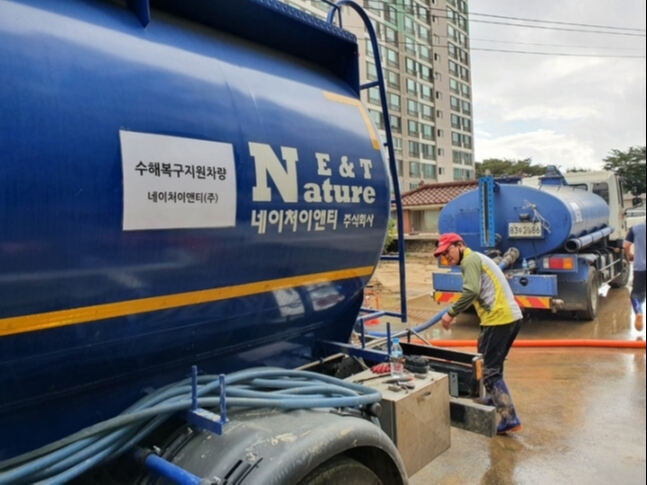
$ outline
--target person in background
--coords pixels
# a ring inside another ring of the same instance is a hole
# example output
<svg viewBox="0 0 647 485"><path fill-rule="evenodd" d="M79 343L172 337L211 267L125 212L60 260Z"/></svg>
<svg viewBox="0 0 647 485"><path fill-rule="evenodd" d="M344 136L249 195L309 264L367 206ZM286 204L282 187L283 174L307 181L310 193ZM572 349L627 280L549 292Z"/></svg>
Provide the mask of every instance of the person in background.
<svg viewBox="0 0 647 485"><path fill-rule="evenodd" d="M478 340L478 352L482 354L484 364L483 375L484 385L501 419L497 427L497 434L504 434L508 432L521 430L521 423L516 413L513 402L503 376L503 367L504 361L519 331L522 313L514 298L512 291L501 269L488 257L466 247L461 236L455 233L440 234L437 248L433 255L437 257L444 257L449 265L460 265L463 283L462 292L458 300L452 304L442 318L441 323L445 329L449 329L457 314L463 312L473 304L480 320L480 332Z"/></svg>
<svg viewBox="0 0 647 485"><path fill-rule="evenodd" d="M646 294L646 247L645 236L646 224L645 222L632 226L628 232L623 245L625 255L629 261L633 262L633 281L631 295L631 303L633 307L635 315L634 326L636 330L641 331L643 328L643 306L645 302ZM633 244L633 253L631 248Z"/></svg>

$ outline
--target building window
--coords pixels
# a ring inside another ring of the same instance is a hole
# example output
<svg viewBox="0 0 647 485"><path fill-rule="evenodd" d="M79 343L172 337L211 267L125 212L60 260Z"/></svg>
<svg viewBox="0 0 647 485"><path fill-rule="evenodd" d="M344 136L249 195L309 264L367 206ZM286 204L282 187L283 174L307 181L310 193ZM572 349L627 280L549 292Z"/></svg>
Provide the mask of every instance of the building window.
<svg viewBox="0 0 647 485"><path fill-rule="evenodd" d="M418 47L418 51L419 57L423 60L428 62L431 60L430 57L430 50L427 46L423 45L419 45Z"/></svg>
<svg viewBox="0 0 647 485"><path fill-rule="evenodd" d="M431 68L422 64L419 64L419 75L422 79L430 81L433 79L432 72Z"/></svg>
<svg viewBox="0 0 647 485"><path fill-rule="evenodd" d="M368 89L368 99L370 103L379 105L381 104L380 100L379 89L376 87L372 87Z"/></svg>
<svg viewBox="0 0 647 485"><path fill-rule="evenodd" d="M468 114L472 113L471 112L471 105L469 101L462 101L462 109L463 113Z"/></svg>
<svg viewBox="0 0 647 485"><path fill-rule="evenodd" d="M409 120L408 123L408 135L418 137L419 135L419 127L418 122L413 120Z"/></svg>
<svg viewBox="0 0 647 485"><path fill-rule="evenodd" d="M389 85L388 86L399 90L400 86L400 77L398 73L392 71L386 70L385 69L387 85Z"/></svg>
<svg viewBox="0 0 647 485"><path fill-rule="evenodd" d="M388 66L395 67L399 67L399 58L398 53L394 50L386 47L384 51L386 55L386 63Z"/></svg>
<svg viewBox="0 0 647 485"><path fill-rule="evenodd" d="M402 139L398 137L392 137L394 151L401 152L402 150Z"/></svg>
<svg viewBox="0 0 647 485"><path fill-rule="evenodd" d="M401 133L401 119L399 116L391 115L389 117L392 131L399 133Z"/></svg>
<svg viewBox="0 0 647 485"><path fill-rule="evenodd" d="M406 89L407 93L415 96L418 93L417 84L414 80L407 78L406 83Z"/></svg>
<svg viewBox="0 0 647 485"><path fill-rule="evenodd" d="M429 30L426 28L419 24L418 25L418 38L425 42L428 42L429 38Z"/></svg>
<svg viewBox="0 0 647 485"><path fill-rule="evenodd" d="M454 146L461 147L462 145L461 140L461 136L459 133L455 132L452 131L451 135L452 145Z"/></svg>
<svg viewBox="0 0 647 485"><path fill-rule="evenodd" d="M435 160L435 146L430 144L426 144L424 142L421 146L422 158L424 159L431 160Z"/></svg>
<svg viewBox="0 0 647 485"><path fill-rule="evenodd" d="M397 21L397 10L394 6L387 5L385 10L384 11L384 19L392 23L396 23Z"/></svg>
<svg viewBox="0 0 647 485"><path fill-rule="evenodd" d="M370 109L368 109L368 112L369 116L375 125L380 129L384 129L384 125L382 113L381 112Z"/></svg>
<svg viewBox="0 0 647 485"><path fill-rule="evenodd" d="M418 5L418 19L426 23L429 23L429 13L428 9L422 6Z"/></svg>
<svg viewBox="0 0 647 485"><path fill-rule="evenodd" d="M454 62L450 60L449 62L448 60L449 66L449 73L453 75L458 77L459 76L459 72L458 65Z"/></svg>
<svg viewBox="0 0 647 485"><path fill-rule="evenodd" d="M417 44L415 40L409 37L405 37L405 44L404 46L407 53L414 55L416 54L416 44Z"/></svg>
<svg viewBox="0 0 647 485"><path fill-rule="evenodd" d="M460 94L459 89L459 82L452 78L450 78L449 81L449 86L451 91L456 94Z"/></svg>
<svg viewBox="0 0 647 485"><path fill-rule="evenodd" d="M421 84L420 87L420 96L422 99L431 101L433 97L433 91L431 87L423 84Z"/></svg>
<svg viewBox="0 0 647 485"><path fill-rule="evenodd" d="M407 34L411 34L414 35L415 33L415 24L412 18L408 16L405 15L403 21L403 26L404 30Z"/></svg>
<svg viewBox="0 0 647 485"><path fill-rule="evenodd" d="M407 103L407 112L409 115L416 116L418 115L418 103L414 100L408 100Z"/></svg>
<svg viewBox="0 0 647 485"><path fill-rule="evenodd" d="M376 68L374 64L370 62L367 62L366 65L367 75L367 79L372 80L377 80L378 78Z"/></svg>
<svg viewBox="0 0 647 485"><path fill-rule="evenodd" d="M410 162L409 163L409 176L412 177L420 177L420 163L418 162L412 161Z"/></svg>
<svg viewBox="0 0 647 485"><path fill-rule="evenodd" d="M422 138L426 140L431 140L433 141L435 139L434 134L434 126L423 123L420 123L420 129Z"/></svg>
<svg viewBox="0 0 647 485"><path fill-rule="evenodd" d="M420 144L417 142L409 141L408 144L408 149L409 155L416 158L420 156Z"/></svg>
<svg viewBox="0 0 647 485"><path fill-rule="evenodd" d="M422 118L426 120L433 121L433 117L434 111L432 107L431 106L420 103L420 107L421 113Z"/></svg>
<svg viewBox="0 0 647 485"><path fill-rule="evenodd" d="M384 37L387 42L393 45L397 45L397 32L393 29L385 25L384 30Z"/></svg>
<svg viewBox="0 0 647 485"><path fill-rule="evenodd" d="M397 94L393 93L389 93L388 95L389 103L389 108L399 112L400 110L400 96Z"/></svg>
<svg viewBox="0 0 647 485"><path fill-rule="evenodd" d="M408 57L405 60L405 68L407 73L410 74L415 75L417 72L416 66L416 62L412 59Z"/></svg>
<svg viewBox="0 0 647 485"><path fill-rule="evenodd" d="M459 111L460 113L460 103L459 99L453 96L450 96L450 106L452 110Z"/></svg>
<svg viewBox="0 0 647 485"><path fill-rule="evenodd" d="M435 179L436 177L436 167L435 165L427 164L422 164L422 177L426 179Z"/></svg>
<svg viewBox="0 0 647 485"><path fill-rule="evenodd" d="M372 57L374 57L373 53L372 44L370 40L371 39L366 39L366 52L367 56Z"/></svg>
<svg viewBox="0 0 647 485"><path fill-rule="evenodd" d="M438 129L437 132L437 136L440 137L444 137L444 131L442 129Z"/></svg>

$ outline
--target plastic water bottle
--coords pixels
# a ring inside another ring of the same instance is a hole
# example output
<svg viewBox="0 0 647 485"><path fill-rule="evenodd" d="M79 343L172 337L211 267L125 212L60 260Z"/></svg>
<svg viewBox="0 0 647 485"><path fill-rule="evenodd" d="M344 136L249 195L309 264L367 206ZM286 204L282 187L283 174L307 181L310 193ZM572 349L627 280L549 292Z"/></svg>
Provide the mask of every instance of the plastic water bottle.
<svg viewBox="0 0 647 485"><path fill-rule="evenodd" d="M527 270L528 268L528 264L526 258L524 258L522 259L522 263L521 265L523 270Z"/></svg>
<svg viewBox="0 0 647 485"><path fill-rule="evenodd" d="M404 373L404 358L403 351L399 343L399 338L393 338L392 343L391 349L390 366L390 372L391 376L396 377L402 377Z"/></svg>

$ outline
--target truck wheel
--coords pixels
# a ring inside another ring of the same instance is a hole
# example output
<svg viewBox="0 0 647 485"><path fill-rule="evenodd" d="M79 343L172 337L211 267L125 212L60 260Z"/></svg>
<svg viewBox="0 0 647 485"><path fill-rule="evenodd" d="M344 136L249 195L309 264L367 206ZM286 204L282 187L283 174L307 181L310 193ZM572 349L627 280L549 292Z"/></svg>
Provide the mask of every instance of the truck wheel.
<svg viewBox="0 0 647 485"><path fill-rule="evenodd" d="M307 475L298 485L337 485L341 483L345 485L383 485L383 483L373 471L361 463L345 456L337 456L324 463Z"/></svg>
<svg viewBox="0 0 647 485"><path fill-rule="evenodd" d="M622 270L620 274L616 278L609 282L609 285L614 288L621 288L626 286L629 280L630 274L630 264L625 257L622 260Z"/></svg>
<svg viewBox="0 0 647 485"><path fill-rule="evenodd" d="M578 314L579 318L586 320L592 320L596 318L597 314L599 299L598 290L599 288L597 274L594 268L589 267L585 288L586 308L585 310L581 310Z"/></svg>

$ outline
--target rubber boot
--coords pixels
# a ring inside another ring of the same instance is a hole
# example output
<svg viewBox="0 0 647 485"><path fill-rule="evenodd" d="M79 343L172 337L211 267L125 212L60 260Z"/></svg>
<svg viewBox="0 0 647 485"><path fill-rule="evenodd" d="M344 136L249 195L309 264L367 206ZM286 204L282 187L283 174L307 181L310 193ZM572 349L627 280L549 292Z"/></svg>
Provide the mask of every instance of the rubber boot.
<svg viewBox="0 0 647 485"><path fill-rule="evenodd" d="M490 394L486 393L483 397L479 397L474 400L477 404L479 404L489 406L494 406L494 402Z"/></svg>
<svg viewBox="0 0 647 485"><path fill-rule="evenodd" d="M495 381L490 392L496 408L501 417L501 419L497 427L497 434L505 434L509 432L521 431L521 423L517 415L509 392L504 380L501 378Z"/></svg>

